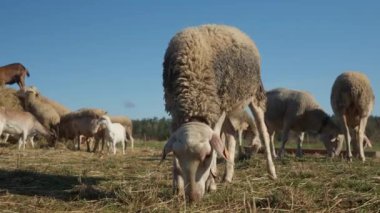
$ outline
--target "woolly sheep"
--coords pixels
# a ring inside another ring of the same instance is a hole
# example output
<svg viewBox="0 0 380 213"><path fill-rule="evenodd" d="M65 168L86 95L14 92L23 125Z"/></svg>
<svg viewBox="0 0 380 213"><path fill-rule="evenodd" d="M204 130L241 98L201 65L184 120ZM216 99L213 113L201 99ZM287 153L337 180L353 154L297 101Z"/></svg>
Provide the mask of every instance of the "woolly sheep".
<svg viewBox="0 0 380 213"><path fill-rule="evenodd" d="M99 130L98 119L107 113L103 110L99 109L90 109L84 108L86 109L81 109L77 111L71 112L63 116L62 117L59 126L59 137L64 139L73 140L77 139L77 149L80 150L81 136L85 136L87 138L95 136ZM87 151L90 151L88 146Z"/></svg>
<svg viewBox="0 0 380 213"><path fill-rule="evenodd" d="M334 112L339 121L345 137L348 160L352 160L352 154L350 145L351 143L351 137L353 137L358 144L353 146L358 146L360 158L364 163L365 159L363 145L364 136L368 118L369 117L374 105L374 101L375 97L369 80L365 74L358 72L349 71L343 73L337 77L333 85L331 93L331 105ZM351 136L350 132L355 134Z"/></svg>
<svg viewBox="0 0 380 213"><path fill-rule="evenodd" d="M282 131L281 143L282 142L279 152L280 158L284 153L285 145L288 140L289 132L292 131L297 134L298 142L298 155L301 156L301 148L300 146L303 140L304 132L313 132L319 134L321 139L323 142L329 155L333 155L333 143L337 138L339 134L339 128L330 117L320 106L312 95L307 92L287 89L283 88L279 88L267 92L267 110L265 114L265 119L271 139L272 149L274 148L274 136L275 132ZM275 155L275 153L273 149L271 153Z"/></svg>
<svg viewBox="0 0 380 213"><path fill-rule="evenodd" d="M24 150L27 139L30 139L33 147L34 147L33 137L37 134L40 134L48 138L50 138L52 134L29 112L20 111L7 109L0 107L0 135L4 133L17 137L19 137L19 145L18 147L20 150L22 145Z"/></svg>
<svg viewBox="0 0 380 213"><path fill-rule="evenodd" d="M64 115L69 113L70 111L68 108L57 102L46 97L41 95L39 91L35 86L30 86L32 87L29 87L25 90L33 92L37 98L38 98L44 103L48 104L55 109L55 110L59 115L61 117Z"/></svg>
<svg viewBox="0 0 380 213"><path fill-rule="evenodd" d="M165 105L166 110L172 117L172 134L164 148L162 159L170 152L174 153L173 187L178 189L179 194L184 194L192 201L201 200L206 190L212 190L216 189L214 178L216 170L216 152L228 159L228 152L224 150L220 137L220 129L227 113L238 108L244 108L247 104L254 115L260 131L260 135L267 148L267 167L271 177L276 178L275 170L269 148L269 138L264 121L265 102L266 98L260 75L260 57L254 42L246 35L236 28L222 25L204 25L202 26L188 28L176 34L171 40L165 54L163 66L163 81ZM227 143L236 143L233 137L229 137ZM210 127L214 126L214 130Z"/></svg>

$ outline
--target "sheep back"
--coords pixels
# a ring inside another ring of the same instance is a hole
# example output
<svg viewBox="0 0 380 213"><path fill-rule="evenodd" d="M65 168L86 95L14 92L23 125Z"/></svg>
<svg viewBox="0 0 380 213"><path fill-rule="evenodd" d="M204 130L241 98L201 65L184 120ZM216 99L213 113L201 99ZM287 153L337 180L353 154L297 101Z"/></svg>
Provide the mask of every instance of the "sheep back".
<svg viewBox="0 0 380 213"><path fill-rule="evenodd" d="M340 115L346 114L348 118L353 117L357 117L357 121L360 118L369 116L372 110L374 103L375 97L369 80L365 74L358 72L348 71L350 72L345 72L338 76L333 85L331 95L331 102L332 108L335 114Z"/></svg>
<svg viewBox="0 0 380 213"><path fill-rule="evenodd" d="M203 25L198 27L188 28L176 34L171 40L165 54L163 66L164 69L163 74L164 98L166 103L165 108L173 118L173 124L174 130L183 123L189 121L193 118L199 119L209 124L214 124L218 118L222 110L227 112L231 110L236 106L252 100L265 109L265 95L260 74L260 58L259 53L253 41L246 35L234 27L219 25Z"/></svg>

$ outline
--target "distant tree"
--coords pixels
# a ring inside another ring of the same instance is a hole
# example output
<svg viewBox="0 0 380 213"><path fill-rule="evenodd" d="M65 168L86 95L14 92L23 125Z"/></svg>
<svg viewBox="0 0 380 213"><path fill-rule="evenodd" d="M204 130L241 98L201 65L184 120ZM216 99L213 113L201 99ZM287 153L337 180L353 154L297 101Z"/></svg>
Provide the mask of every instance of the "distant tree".
<svg viewBox="0 0 380 213"><path fill-rule="evenodd" d="M156 117L152 118L148 118L136 120L133 120L133 124L134 126L133 130L134 132L133 134L135 138L138 138L144 140L166 140L168 139L170 135L170 131L171 119L163 118L165 117L159 118Z"/></svg>

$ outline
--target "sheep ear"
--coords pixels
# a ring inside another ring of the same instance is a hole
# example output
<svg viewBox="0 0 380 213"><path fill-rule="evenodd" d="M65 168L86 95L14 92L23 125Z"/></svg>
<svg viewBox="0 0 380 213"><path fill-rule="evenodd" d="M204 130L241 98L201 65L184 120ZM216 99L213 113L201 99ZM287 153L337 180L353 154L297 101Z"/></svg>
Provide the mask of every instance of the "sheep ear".
<svg viewBox="0 0 380 213"><path fill-rule="evenodd" d="M176 140L174 135L172 135L167 142L164 147L162 152L162 156L161 159L160 164L164 161L167 155L168 154L173 151L173 145Z"/></svg>
<svg viewBox="0 0 380 213"><path fill-rule="evenodd" d="M219 118L214 127L214 132L218 134L216 135L220 135L221 130L226 117L226 115L225 111L223 111L221 116Z"/></svg>
<svg viewBox="0 0 380 213"><path fill-rule="evenodd" d="M210 142L211 147L221 156L226 160L229 160L229 153L227 149L225 148L223 143L221 139L217 133L213 133Z"/></svg>

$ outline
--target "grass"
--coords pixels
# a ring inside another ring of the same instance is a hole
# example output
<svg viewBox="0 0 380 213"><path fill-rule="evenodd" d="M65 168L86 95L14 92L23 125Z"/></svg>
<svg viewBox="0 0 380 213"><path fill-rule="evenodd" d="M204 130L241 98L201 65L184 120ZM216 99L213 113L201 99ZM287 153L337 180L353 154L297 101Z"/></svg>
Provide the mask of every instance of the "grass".
<svg viewBox="0 0 380 213"><path fill-rule="evenodd" d="M225 212L285 211L310 212L379 212L380 206L380 159L369 158L366 163L361 163L356 159L351 164L342 159L329 159L319 156L306 156L300 160L292 156L287 156L281 161L275 162L279 180L273 181L266 176L264 156L260 155L251 159L237 162L233 184L218 183L218 191L207 194L201 202L191 205L180 198L172 194L171 183L171 156L159 167L160 154L163 143L159 142L142 142L138 141L134 150L128 150L125 156L119 153L115 156L104 154L69 150L62 147L58 149L34 149L28 148L23 152L18 151L16 145L0 146L0 209L12 212L54 212L61 211L68 212L72 211L79 212L168 212L177 211L202 212L212 211ZM222 176L224 164L217 165Z"/></svg>

